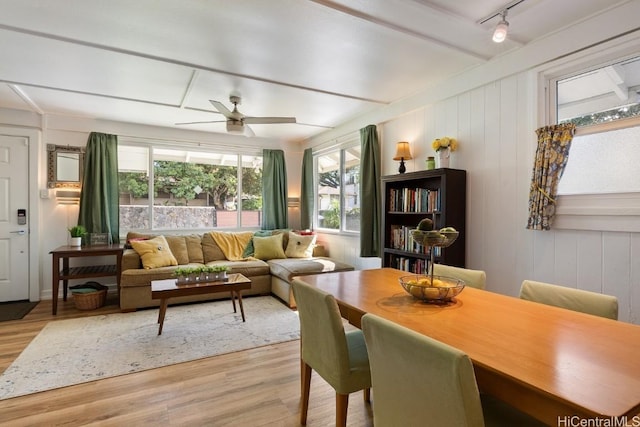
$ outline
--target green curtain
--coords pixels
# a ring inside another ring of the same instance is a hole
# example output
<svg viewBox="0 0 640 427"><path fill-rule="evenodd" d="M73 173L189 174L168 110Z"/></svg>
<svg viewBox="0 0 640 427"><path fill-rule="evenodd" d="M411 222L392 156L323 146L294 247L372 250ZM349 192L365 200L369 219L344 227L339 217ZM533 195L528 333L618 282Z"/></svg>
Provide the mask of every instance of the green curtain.
<svg viewBox="0 0 640 427"><path fill-rule="evenodd" d="M573 136L575 132L575 124L569 123L543 127L536 130L538 138L538 144L533 168L529 199L529 216L526 228L536 230L549 230L555 214L555 198L559 181L566 165Z"/></svg>
<svg viewBox="0 0 640 427"><path fill-rule="evenodd" d="M369 125L360 130L361 147L360 206L361 215L360 218L360 257L379 257L381 253L380 229L381 219L381 165L380 148L378 140L377 129L375 125Z"/></svg>
<svg viewBox="0 0 640 427"><path fill-rule="evenodd" d="M86 147L83 178L78 219L78 224L86 227L88 233L109 233L112 243L119 243L119 199L118 178L117 135L112 135L93 132L89 136Z"/></svg>
<svg viewBox="0 0 640 427"><path fill-rule="evenodd" d="M263 214L262 229L269 230L284 228L288 228L287 207L287 179L286 168L283 150L273 150L265 149L263 152L263 165L262 184Z"/></svg>
<svg viewBox="0 0 640 427"><path fill-rule="evenodd" d="M313 224L314 194L313 157L311 148L307 148L304 152L301 175L301 195L300 200L301 222L301 229L311 229Z"/></svg>

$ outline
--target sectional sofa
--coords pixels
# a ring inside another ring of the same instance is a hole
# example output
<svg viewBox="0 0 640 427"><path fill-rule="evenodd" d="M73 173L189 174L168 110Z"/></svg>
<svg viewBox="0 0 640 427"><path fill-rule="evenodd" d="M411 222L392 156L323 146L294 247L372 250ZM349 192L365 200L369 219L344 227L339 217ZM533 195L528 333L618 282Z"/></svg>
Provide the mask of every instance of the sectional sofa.
<svg viewBox="0 0 640 427"><path fill-rule="evenodd" d="M159 305L159 300L151 299L151 280L174 279L174 270L179 267L209 265L227 265L232 273L241 273L252 281L252 288L242 295L275 295L291 308L296 306L290 286L292 277L313 274L353 270L352 266L324 256L322 247L316 245L314 237L306 236L287 230L274 230L270 231L221 233L216 231L201 234L175 235L150 235L130 232L127 236L127 247L123 254L121 281L119 292L120 307L123 312ZM229 297L225 292L172 299L169 303L178 303ZM237 249L234 253L227 243L232 242L237 245L239 241L248 243L243 248L242 256L238 256Z"/></svg>

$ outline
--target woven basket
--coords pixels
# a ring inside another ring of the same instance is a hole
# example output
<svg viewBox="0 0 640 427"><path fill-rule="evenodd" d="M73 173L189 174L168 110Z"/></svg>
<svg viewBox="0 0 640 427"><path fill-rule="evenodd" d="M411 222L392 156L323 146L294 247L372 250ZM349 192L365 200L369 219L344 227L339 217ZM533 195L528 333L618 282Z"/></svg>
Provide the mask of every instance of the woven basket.
<svg viewBox="0 0 640 427"><path fill-rule="evenodd" d="M101 307L105 305L107 291L107 287L96 282L87 282L86 284L70 287L76 308L80 310L93 310ZM87 287L89 289L95 289L95 292L74 292L74 289L83 289L86 291Z"/></svg>

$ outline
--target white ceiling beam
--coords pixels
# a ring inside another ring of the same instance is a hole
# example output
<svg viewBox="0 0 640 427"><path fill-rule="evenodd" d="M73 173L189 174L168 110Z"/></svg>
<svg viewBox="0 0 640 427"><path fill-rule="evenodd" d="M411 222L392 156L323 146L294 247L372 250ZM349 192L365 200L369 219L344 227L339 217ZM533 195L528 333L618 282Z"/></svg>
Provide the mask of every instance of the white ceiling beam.
<svg viewBox="0 0 640 427"><path fill-rule="evenodd" d="M21 87L15 84L8 84L8 87L24 102L35 112L42 115L45 113L24 91Z"/></svg>
<svg viewBox="0 0 640 427"><path fill-rule="evenodd" d="M310 0L310 1L343 13L356 18L399 32L415 37L433 44L447 48L484 61L488 61L490 57L458 45L455 45L443 39L437 38L399 25L394 23L365 13L334 2L330 0Z"/></svg>
<svg viewBox="0 0 640 427"><path fill-rule="evenodd" d="M199 72L198 70L193 70L192 73L191 77L183 95L181 102L179 107L182 109L184 108L186 104L188 99L192 92L196 82Z"/></svg>

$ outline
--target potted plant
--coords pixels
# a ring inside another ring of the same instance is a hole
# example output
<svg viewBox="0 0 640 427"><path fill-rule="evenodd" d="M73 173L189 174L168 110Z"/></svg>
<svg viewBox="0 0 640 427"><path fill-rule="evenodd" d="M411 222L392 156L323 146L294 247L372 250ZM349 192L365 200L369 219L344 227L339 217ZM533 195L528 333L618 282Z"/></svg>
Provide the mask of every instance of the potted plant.
<svg viewBox="0 0 640 427"><path fill-rule="evenodd" d="M210 279L219 280L225 280L227 277L227 272L230 270L228 266L224 265L216 265L212 266L206 266L207 271L206 272Z"/></svg>
<svg viewBox="0 0 640 427"><path fill-rule="evenodd" d="M71 237L70 242L70 246L81 246L82 242L82 238L86 235L87 231L85 227L81 225L77 225L67 229L69 232Z"/></svg>

